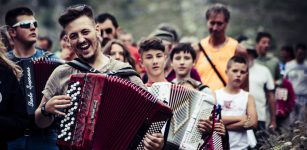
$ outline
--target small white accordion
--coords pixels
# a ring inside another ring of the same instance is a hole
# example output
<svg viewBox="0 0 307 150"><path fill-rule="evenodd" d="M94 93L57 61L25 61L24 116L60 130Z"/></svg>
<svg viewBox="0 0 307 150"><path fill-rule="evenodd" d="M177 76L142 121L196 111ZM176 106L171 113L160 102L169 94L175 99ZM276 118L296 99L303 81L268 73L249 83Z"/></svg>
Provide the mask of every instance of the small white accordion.
<svg viewBox="0 0 307 150"><path fill-rule="evenodd" d="M215 102L213 96L193 89L186 88L182 86L173 84L166 82L161 82L157 83L154 83L148 90L159 99L168 104L173 110L173 116L171 120L170 125L167 141L180 146L180 149L198 149L204 141L203 141L202 137L202 133L198 130L197 123L199 119L208 119L211 115Z"/></svg>

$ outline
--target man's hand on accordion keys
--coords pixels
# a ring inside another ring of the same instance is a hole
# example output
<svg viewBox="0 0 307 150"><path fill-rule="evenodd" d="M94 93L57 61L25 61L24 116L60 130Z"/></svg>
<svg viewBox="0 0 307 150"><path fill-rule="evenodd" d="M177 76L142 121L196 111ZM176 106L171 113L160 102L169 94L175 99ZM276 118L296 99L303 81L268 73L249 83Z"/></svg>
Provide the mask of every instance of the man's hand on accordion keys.
<svg viewBox="0 0 307 150"><path fill-rule="evenodd" d="M65 113L59 110L62 109L66 108L72 105L71 102L71 97L70 97L66 95L58 95L60 96L55 96L50 99L50 100L46 102L46 110L49 114L50 113L57 115L61 115L65 116Z"/></svg>
<svg viewBox="0 0 307 150"><path fill-rule="evenodd" d="M162 134L160 133L154 133L150 135L148 134L147 133L144 140L144 144L145 150L161 150L163 148L164 144L164 138Z"/></svg>

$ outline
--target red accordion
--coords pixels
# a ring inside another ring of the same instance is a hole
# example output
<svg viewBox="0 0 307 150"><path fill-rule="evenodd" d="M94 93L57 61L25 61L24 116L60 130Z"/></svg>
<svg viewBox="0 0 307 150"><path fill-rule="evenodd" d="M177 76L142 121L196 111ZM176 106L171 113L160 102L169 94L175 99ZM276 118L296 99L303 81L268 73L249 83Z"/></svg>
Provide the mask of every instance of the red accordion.
<svg viewBox="0 0 307 150"><path fill-rule="evenodd" d="M61 120L60 129L57 143L61 149L66 150L66 149L85 150L91 149L96 150L100 150L104 149L108 150L115 149L135 149L141 145L142 145L142 141L149 127L156 123L163 122L165 123L172 115L172 110L167 106L157 100L158 99L145 90L126 80L117 77L100 74L90 74L75 74L71 76L67 94L72 97L72 106L66 109L66 116ZM158 133L162 126L158 126L156 130Z"/></svg>

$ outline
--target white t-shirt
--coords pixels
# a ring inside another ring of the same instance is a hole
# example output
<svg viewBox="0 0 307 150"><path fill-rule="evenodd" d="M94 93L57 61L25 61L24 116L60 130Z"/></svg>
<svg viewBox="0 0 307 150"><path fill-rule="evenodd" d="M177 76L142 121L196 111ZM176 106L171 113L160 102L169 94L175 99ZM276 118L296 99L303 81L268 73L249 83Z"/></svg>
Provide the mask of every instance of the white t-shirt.
<svg viewBox="0 0 307 150"><path fill-rule="evenodd" d="M236 94L231 94L227 93L224 89L221 89L216 91L216 97L217 103L221 105L222 106L222 110L221 114L223 119L223 116L239 116L246 115L248 98L248 92L244 91L245 90L240 90L240 92ZM242 130L244 131L229 131L229 139L230 149L233 150L240 150L247 149L248 145L248 142L246 130Z"/></svg>
<svg viewBox="0 0 307 150"><path fill-rule="evenodd" d="M296 95L300 95L307 96L307 61L303 61L305 62L303 64L299 64L295 61L297 60L293 60L287 63L286 62L285 71L285 77L292 83L294 90L296 94Z"/></svg>
<svg viewBox="0 0 307 150"><path fill-rule="evenodd" d="M254 98L255 99L256 109L259 121L266 121L266 101L267 101L265 92L264 88L266 88L268 90L274 90L274 81L272 76L268 68L262 65L255 63L249 68L249 92Z"/></svg>

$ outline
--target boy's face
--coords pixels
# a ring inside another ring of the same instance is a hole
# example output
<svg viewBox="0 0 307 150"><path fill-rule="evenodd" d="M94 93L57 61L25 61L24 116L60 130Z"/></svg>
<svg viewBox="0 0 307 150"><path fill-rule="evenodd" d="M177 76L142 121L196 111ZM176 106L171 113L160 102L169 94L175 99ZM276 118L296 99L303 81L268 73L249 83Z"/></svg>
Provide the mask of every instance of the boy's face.
<svg viewBox="0 0 307 150"><path fill-rule="evenodd" d="M172 60L171 64L176 73L176 76L185 77L190 74L191 70L194 65L193 59L191 54L181 51L179 53L175 53Z"/></svg>
<svg viewBox="0 0 307 150"><path fill-rule="evenodd" d="M240 87L242 83L244 83L245 80L248 72L247 71L247 66L246 64L233 62L230 66L231 67L226 70L226 71L228 79L228 84L230 84L234 87L240 88L238 87Z"/></svg>
<svg viewBox="0 0 307 150"><path fill-rule="evenodd" d="M69 23L65 28L65 32L67 33L67 37L72 48L79 58L81 58L87 61L87 60L91 60L94 58L97 51L98 45L98 41L93 21L89 18L85 16L83 16Z"/></svg>
<svg viewBox="0 0 307 150"><path fill-rule="evenodd" d="M164 71L164 66L166 59L166 55L160 50L147 50L149 51L144 51L141 57L142 57L142 64L143 64L145 68L147 73L152 76L157 76L161 75Z"/></svg>

